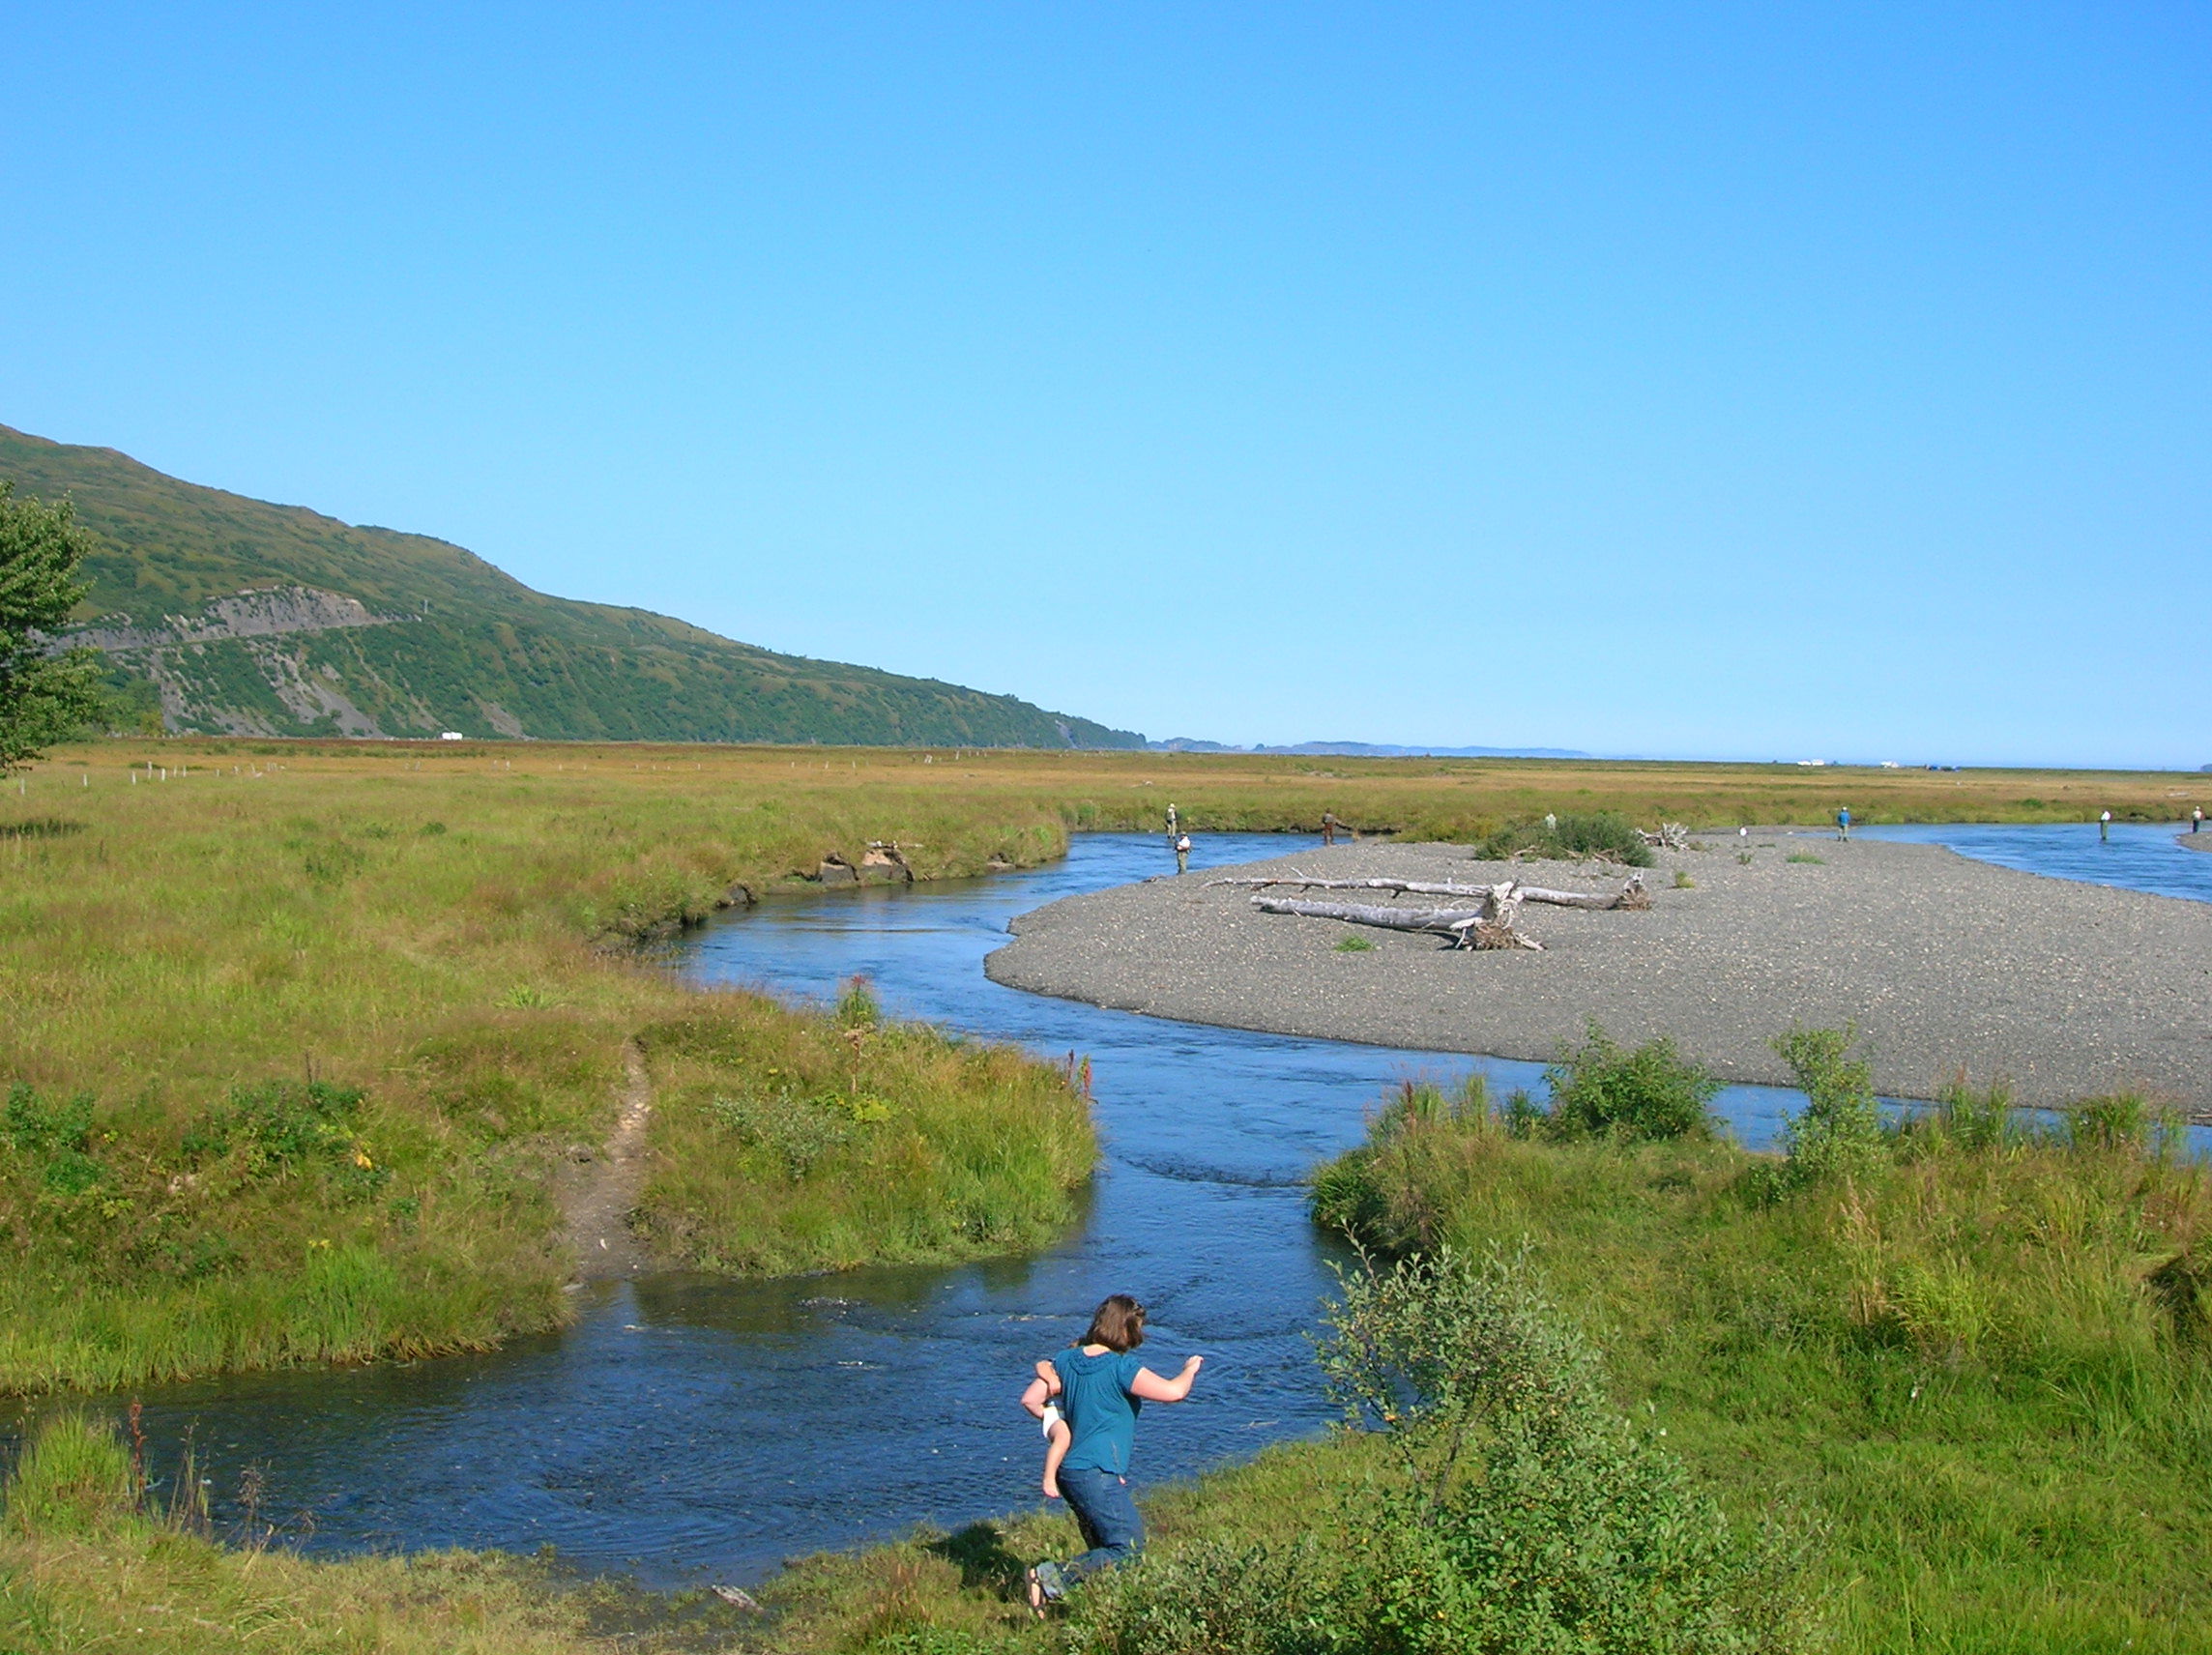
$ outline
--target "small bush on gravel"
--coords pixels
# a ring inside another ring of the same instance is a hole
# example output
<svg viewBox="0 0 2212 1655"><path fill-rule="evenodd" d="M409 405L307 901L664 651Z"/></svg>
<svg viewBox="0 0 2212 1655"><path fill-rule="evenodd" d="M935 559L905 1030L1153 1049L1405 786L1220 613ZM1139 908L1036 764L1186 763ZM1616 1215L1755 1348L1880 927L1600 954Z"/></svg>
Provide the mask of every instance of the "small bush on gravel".
<svg viewBox="0 0 2212 1655"><path fill-rule="evenodd" d="M1494 860L1521 856L1557 859L1602 858L1639 867L1653 866L1653 854L1628 819L1611 811L1586 814L1567 814L1516 822L1491 834L1481 845L1481 855Z"/></svg>

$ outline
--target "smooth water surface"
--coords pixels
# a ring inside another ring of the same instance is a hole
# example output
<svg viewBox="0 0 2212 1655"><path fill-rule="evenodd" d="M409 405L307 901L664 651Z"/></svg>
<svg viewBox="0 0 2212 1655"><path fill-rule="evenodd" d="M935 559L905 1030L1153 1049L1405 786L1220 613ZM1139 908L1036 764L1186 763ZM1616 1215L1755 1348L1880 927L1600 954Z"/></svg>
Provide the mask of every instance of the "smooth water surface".
<svg viewBox="0 0 2212 1655"><path fill-rule="evenodd" d="M2109 838L2100 838L2098 823L2056 825L2004 825L1971 824L1887 826L1853 828L1854 836L1944 845L1965 856L2020 871L2199 901L2212 901L2212 853L2186 848L2177 840L2187 833L2187 825L2110 824ZM2212 844L2212 827L2197 836Z"/></svg>
<svg viewBox="0 0 2212 1655"><path fill-rule="evenodd" d="M1317 1161L1357 1141L1383 1089L1411 1074L1451 1081L1479 1066L1499 1089L1537 1083L1536 1065L1214 1030L1034 997L990 983L980 969L1012 916L1059 897L1173 871L1157 835L1084 835L1063 862L1029 874L773 901L708 927L681 949L680 966L698 981L749 983L788 997L828 999L855 972L870 975L889 1013L1091 1059L1105 1153L1081 1232L1042 1257L950 1268L883 1268L767 1283L667 1277L595 1292L576 1326L480 1357L229 1378L145 1393L156 1468L167 1472L191 1430L220 1524L237 1521L237 1481L250 1464L269 1479L264 1509L312 1551L552 1546L572 1564L660 1583L758 1579L787 1555L886 1537L922 1519L946 1525L1032 1504L1042 1443L1013 1403L1034 1359L1068 1342L1105 1292L1133 1291L1152 1309L1149 1356L1165 1370L1195 1350L1210 1359L1191 1403L1147 1412L1136 1474L1148 1484L1247 1455L1268 1441L1317 1432L1326 1417L1306 1336L1329 1281L1329 1249L1306 1219L1301 1180ZM1764 1146L1801 1099L1786 1090L1736 1087L1715 1105L1744 1142ZM1267 834L1200 836L1193 868L1285 856L1314 841Z"/></svg>

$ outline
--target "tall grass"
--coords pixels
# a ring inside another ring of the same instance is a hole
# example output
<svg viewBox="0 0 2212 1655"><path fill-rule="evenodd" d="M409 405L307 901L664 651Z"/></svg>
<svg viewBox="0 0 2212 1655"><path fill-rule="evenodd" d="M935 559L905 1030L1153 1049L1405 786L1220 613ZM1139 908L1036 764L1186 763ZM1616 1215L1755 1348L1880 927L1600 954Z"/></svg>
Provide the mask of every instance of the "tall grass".
<svg viewBox="0 0 2212 1655"><path fill-rule="evenodd" d="M1795 1134L1809 1166L1792 1176L1724 1143L1518 1137L1499 1115L1470 1108L1386 1113L1367 1143L1316 1178L1316 1215L1383 1252L1530 1244L1570 1304L1607 1330L1620 1396L1654 1408L1675 1449L1747 1509L1783 1498L1825 1527L1825 1585L1845 1647L1862 1649L2203 1649L2212 1613L2212 1379L2205 1346L2212 1176L2170 1155L2124 1103L2098 1102L2068 1132L2033 1134L2007 1125L1987 1094L1959 1089L1940 1114L1876 1140L1869 1154L1838 1153L1856 1116L1845 1039L1796 1043L1825 1073L1826 1125Z"/></svg>
<svg viewBox="0 0 2212 1655"><path fill-rule="evenodd" d="M769 1273L841 1267L871 1260L921 1262L1036 1247L1064 1231L1074 1217L1073 1192L1088 1178L1095 1149L1086 1103L1063 1074L999 1047L959 1040L929 1029L880 1023L862 990L848 991L838 1023L803 1018L757 1001L711 1002L691 1015L648 1027L641 1036L656 1084L661 1156L642 1201L643 1223L663 1257L701 1268Z"/></svg>
<svg viewBox="0 0 2212 1655"><path fill-rule="evenodd" d="M244 1367L480 1349L563 1316L558 1170L612 1128L626 1045L648 1029L723 1025L736 1051L723 1089L749 1096L764 1071L811 1072L834 1025L827 1013L789 1014L748 995L696 996L636 950L635 941L782 886L799 890L829 855L859 864L870 840L896 840L918 877L960 874L1059 855L1066 832L1052 811L893 782L927 770L907 761L816 788L784 759L724 754L717 768L600 750L529 750L519 761L378 750L325 758L277 744L163 743L155 768L105 747L32 777L82 829L0 845L0 1390L114 1384ZM870 1153L899 1153L868 1204L829 1224L778 1184L748 1190L738 1130L700 1112L674 1074L648 1148L675 1173L650 1183L645 1220L675 1261L756 1270L1033 1247L1065 1223L1092 1152L1084 1108L1043 1064L979 1049L925 1061L922 1043L872 1078L898 1124L872 1132ZM866 1037L871 1053L907 1050L890 1031Z"/></svg>

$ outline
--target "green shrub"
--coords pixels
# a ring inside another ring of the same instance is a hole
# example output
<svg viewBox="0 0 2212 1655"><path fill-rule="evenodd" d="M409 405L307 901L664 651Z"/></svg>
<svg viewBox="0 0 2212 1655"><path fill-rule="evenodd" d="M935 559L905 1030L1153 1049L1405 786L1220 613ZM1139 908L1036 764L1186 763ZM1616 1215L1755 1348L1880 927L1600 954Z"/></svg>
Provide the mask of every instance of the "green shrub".
<svg viewBox="0 0 2212 1655"><path fill-rule="evenodd" d="M30 1086L18 1082L11 1088L4 1110L0 1110L0 1139L27 1169L36 1173L39 1188L71 1202L93 1190L105 1179L107 1169L90 1153L94 1107L91 1096L80 1094L63 1102L45 1100Z"/></svg>
<svg viewBox="0 0 2212 1655"><path fill-rule="evenodd" d="M1481 856L1495 860L1521 856L1557 859L1598 857L1639 867L1653 866L1653 857L1643 837L1626 818L1613 811L1583 814L1564 814L1517 822L1496 831L1481 843Z"/></svg>
<svg viewBox="0 0 2212 1655"><path fill-rule="evenodd" d="M1610 1135L1632 1140L1711 1136L1712 1119L1706 1105L1719 1089L1719 1082L1680 1057L1671 1038L1663 1036L1629 1051L1621 1049L1593 1019L1584 1047L1565 1049L1546 1072L1552 1101L1542 1129L1553 1138Z"/></svg>
<svg viewBox="0 0 2212 1655"><path fill-rule="evenodd" d="M249 1177L280 1176L315 1161L335 1160L355 1150L355 1121L364 1097L361 1090L321 1082L274 1081L258 1086L233 1089L227 1108L209 1112L186 1135L182 1145L188 1158L219 1157L237 1151Z"/></svg>
<svg viewBox="0 0 2212 1655"><path fill-rule="evenodd" d="M1078 1647L1101 1655L1152 1655L1163 1650L1191 1655L1350 1655L1359 1647L1341 1618L1344 1606L1331 1588L1338 1560L1326 1554L1320 1539L1309 1536L1286 1545L1239 1547L1204 1540L1169 1555L1153 1555L1082 1593L1076 1604Z"/></svg>
<svg viewBox="0 0 2212 1655"><path fill-rule="evenodd" d="M80 1094L64 1103L44 1101L31 1086L18 1082L11 1087L4 1111L0 1111L0 1139L28 1159L41 1161L64 1151L86 1149L95 1109L90 1094Z"/></svg>
<svg viewBox="0 0 2212 1655"><path fill-rule="evenodd" d="M1866 1171L1883 1153L1880 1115L1872 1085L1871 1063L1848 1056L1858 1035L1854 1024L1840 1030L1795 1028L1775 1039L1772 1046L1790 1067L1796 1085L1808 1097L1807 1108L1791 1120L1787 1130L1789 1173L1796 1181L1805 1182Z"/></svg>
<svg viewBox="0 0 2212 1655"><path fill-rule="evenodd" d="M849 1030L874 1030L881 1022L881 1008L870 982L866 975L857 974L846 981L836 1007L836 1019L840 1026Z"/></svg>

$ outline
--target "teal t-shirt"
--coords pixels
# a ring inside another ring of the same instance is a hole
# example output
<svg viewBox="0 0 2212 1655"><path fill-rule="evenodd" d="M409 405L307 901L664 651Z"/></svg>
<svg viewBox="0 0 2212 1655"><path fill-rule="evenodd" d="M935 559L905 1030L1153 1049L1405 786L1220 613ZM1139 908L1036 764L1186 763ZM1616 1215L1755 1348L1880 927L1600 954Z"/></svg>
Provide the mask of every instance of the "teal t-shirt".
<svg viewBox="0 0 2212 1655"><path fill-rule="evenodd" d="M1135 1353L1108 1351L1091 1356L1076 1347L1052 1358L1062 1387L1059 1405L1070 1429L1070 1445L1062 1466L1069 1468L1096 1467L1118 1475L1126 1474L1131 1460L1136 1420L1142 1405L1128 1390L1144 1364Z"/></svg>

